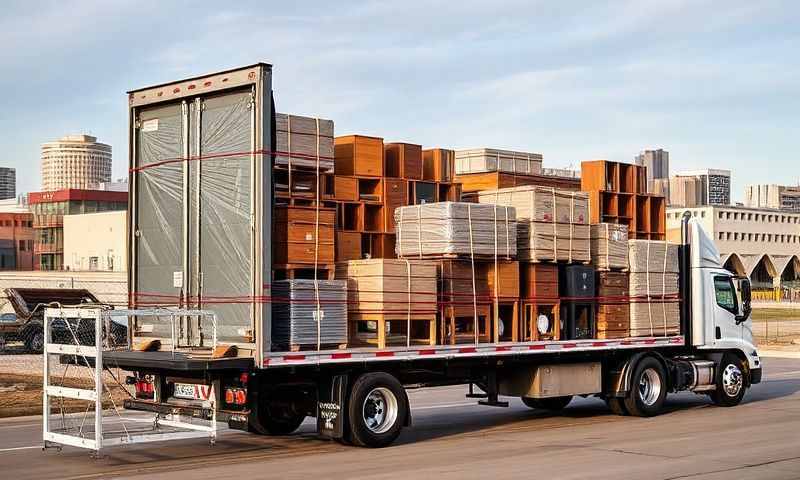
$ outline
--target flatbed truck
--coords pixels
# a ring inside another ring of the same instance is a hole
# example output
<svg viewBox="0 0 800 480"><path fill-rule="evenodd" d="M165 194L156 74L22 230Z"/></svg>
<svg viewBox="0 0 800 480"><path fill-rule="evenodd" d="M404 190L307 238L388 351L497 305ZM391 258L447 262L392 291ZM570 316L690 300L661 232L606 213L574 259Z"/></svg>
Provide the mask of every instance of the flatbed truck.
<svg viewBox="0 0 800 480"><path fill-rule="evenodd" d="M167 349L169 332L137 320L130 330L132 350L103 354L105 364L132 371L137 397L124 402L128 409L227 421L230 427L267 435L289 435L308 417L316 417L319 435L362 447L389 446L412 421L406 388L469 384L470 396L486 406L508 406L503 397L519 397L530 408L562 410L575 395L600 397L619 415L652 416L661 412L667 393L689 391L708 396L714 404L727 407L739 404L749 386L760 382L762 368L752 333L749 282L722 268L719 252L696 220L685 216L679 248L680 334L676 336L368 348L277 352L270 343L271 314L265 291L271 278L270 242L272 198L271 157L275 152L272 66L260 64L129 92L130 144L129 276L132 307L141 307L147 298L172 298L217 312L215 339L235 348L219 355L195 355L174 346L201 344L209 333L185 318ZM230 304L205 300L222 296L249 299ZM162 338L161 351L149 351L154 338ZM220 163L200 161L208 158L226 160L224 171L215 166ZM208 395L215 395L214 412L209 411Z"/></svg>

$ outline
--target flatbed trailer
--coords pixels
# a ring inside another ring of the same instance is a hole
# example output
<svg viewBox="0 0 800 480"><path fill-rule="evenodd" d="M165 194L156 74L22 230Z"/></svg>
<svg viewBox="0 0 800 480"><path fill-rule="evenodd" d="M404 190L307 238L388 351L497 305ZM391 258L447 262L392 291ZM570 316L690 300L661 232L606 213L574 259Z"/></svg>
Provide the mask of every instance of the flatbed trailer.
<svg viewBox="0 0 800 480"><path fill-rule="evenodd" d="M602 397L616 414L650 416L660 412L668 392L687 390L709 395L714 403L728 407L739 403L750 385L761 380L761 365L751 332L749 283L722 268L718 251L695 219L683 218L683 244L679 246L680 333L674 336L445 345L276 352L270 338L271 314L269 292L272 194L271 162L275 149L270 65L256 65L129 92L131 135L130 164L129 257L131 309L173 303L179 307L215 310L214 345L209 349L209 329L183 314L163 315L161 326L158 319L131 317L131 349L103 353L104 364L134 372L129 382L136 385L136 398L125 401L125 407L163 415L171 413L228 422L230 427L267 435L291 434L307 417L316 417L319 435L360 446L379 447L390 445L412 420L406 389L462 384L471 386L469 396L488 406L508 406L502 397L518 397L531 408L563 409L575 395ZM235 196L238 209L229 209L222 203ZM210 169L214 181L203 183ZM206 222L209 209L216 217Z"/></svg>

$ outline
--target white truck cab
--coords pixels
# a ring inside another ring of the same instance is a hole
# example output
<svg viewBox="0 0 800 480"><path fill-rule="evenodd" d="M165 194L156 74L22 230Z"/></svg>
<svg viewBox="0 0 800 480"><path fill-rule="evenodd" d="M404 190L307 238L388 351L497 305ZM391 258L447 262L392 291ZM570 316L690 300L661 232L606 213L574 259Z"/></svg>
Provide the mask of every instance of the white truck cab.
<svg viewBox="0 0 800 480"><path fill-rule="evenodd" d="M704 231L697 220L688 217L684 223L684 242L689 244L689 272L688 279L691 283L690 293L691 327L689 336L691 343L697 350L716 354L711 356L718 364L724 376L729 376L728 381L734 383L742 378L749 378L751 383L759 383L761 375L761 365L754 339L751 315L751 292L749 279L738 277L722 267L719 253L713 241ZM722 365L722 356L736 351L745 362L750 376L745 376L738 365Z"/></svg>

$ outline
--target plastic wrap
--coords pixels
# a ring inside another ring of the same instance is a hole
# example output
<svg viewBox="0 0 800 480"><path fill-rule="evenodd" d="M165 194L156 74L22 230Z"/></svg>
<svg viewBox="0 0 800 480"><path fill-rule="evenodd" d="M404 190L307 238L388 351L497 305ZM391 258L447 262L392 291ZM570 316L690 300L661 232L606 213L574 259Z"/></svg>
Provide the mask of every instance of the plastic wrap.
<svg viewBox="0 0 800 480"><path fill-rule="evenodd" d="M318 285L315 289L315 280L281 280L273 283L272 324L272 340L277 349L289 347L317 346L318 336L320 345L346 344L347 340L347 283L343 280L317 280ZM317 294L320 298L317 305Z"/></svg>
<svg viewBox="0 0 800 480"><path fill-rule="evenodd" d="M591 263L599 270L628 269L629 264L628 253L628 227L623 225L604 223L591 225L590 238Z"/></svg>
<svg viewBox="0 0 800 480"><path fill-rule="evenodd" d="M565 191L543 186L532 186L528 185L494 190L485 190L470 194L465 194L466 198L473 197L480 203L490 203L515 207L517 219L526 219L541 222L549 222L583 224L588 224L588 194L584 192Z"/></svg>
<svg viewBox="0 0 800 480"><path fill-rule="evenodd" d="M398 257L413 258L423 256L435 257L444 256L515 258L517 253L517 225L514 207L456 202L440 202L397 208L394 213L397 233L396 250Z"/></svg>

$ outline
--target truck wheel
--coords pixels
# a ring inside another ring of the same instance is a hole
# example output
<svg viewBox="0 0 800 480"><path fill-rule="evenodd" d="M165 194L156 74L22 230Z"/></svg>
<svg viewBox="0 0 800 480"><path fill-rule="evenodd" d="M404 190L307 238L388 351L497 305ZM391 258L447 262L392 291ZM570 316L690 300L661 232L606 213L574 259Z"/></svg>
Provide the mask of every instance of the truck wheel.
<svg viewBox="0 0 800 480"><path fill-rule="evenodd" d="M348 416L350 431L350 438L354 445L369 447L384 447L390 445L399 435L402 428L406 421L407 399L403 387L395 377L386 373L377 372L363 374L355 382L350 393L348 404Z"/></svg>
<svg viewBox="0 0 800 480"><path fill-rule="evenodd" d="M305 415L281 409L282 411L269 408L269 405L259 404L256 410L255 415L251 414L248 423L251 431L261 435L269 435L273 436L288 435L298 429L305 419Z"/></svg>
<svg viewBox="0 0 800 480"><path fill-rule="evenodd" d="M530 408L535 409L539 409L557 411L564 409L571 401L573 397L571 396L566 396L543 398L520 397L523 403Z"/></svg>
<svg viewBox="0 0 800 480"><path fill-rule="evenodd" d="M42 353L44 345L44 336L43 331L36 329L29 333L25 341L26 348L29 352L38 353Z"/></svg>
<svg viewBox="0 0 800 480"><path fill-rule="evenodd" d="M645 417L657 415L661 410L665 400L668 387L664 370L660 362L653 357L644 357L637 365L631 378L631 387L624 400L624 404L627 410L631 415Z"/></svg>
<svg viewBox="0 0 800 480"><path fill-rule="evenodd" d="M741 402L746 392L745 375L745 368L741 359L734 355L726 354L722 359L717 370L716 389L709 395L715 405L726 407L736 406Z"/></svg>
<svg viewBox="0 0 800 480"><path fill-rule="evenodd" d="M622 416L628 416L629 414L625 406L624 399L619 397L607 397L605 400L607 405L611 411L615 414Z"/></svg>

